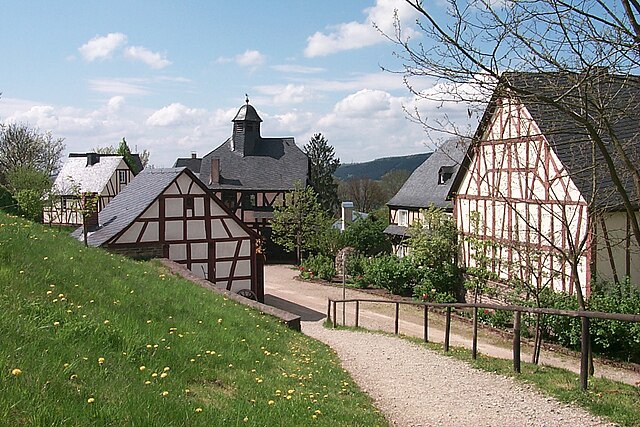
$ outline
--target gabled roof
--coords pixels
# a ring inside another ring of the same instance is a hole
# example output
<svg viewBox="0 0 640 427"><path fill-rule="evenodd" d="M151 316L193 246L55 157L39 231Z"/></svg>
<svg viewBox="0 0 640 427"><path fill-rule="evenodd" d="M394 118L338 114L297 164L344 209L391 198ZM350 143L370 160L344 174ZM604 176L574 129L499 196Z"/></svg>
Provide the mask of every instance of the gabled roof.
<svg viewBox="0 0 640 427"><path fill-rule="evenodd" d="M199 176L202 181L212 189L259 190L293 190L296 181L306 184L308 176L308 158L296 144L293 138L259 138L256 143L252 154L243 156L239 153L231 150L231 138L217 148L203 157ZM220 178L218 183L211 183L211 162L214 158L220 160Z"/></svg>
<svg viewBox="0 0 640 427"><path fill-rule="evenodd" d="M221 208L241 227L250 235L255 236L255 232L248 227L224 206L197 177L193 172L186 168L146 168L133 179L99 214L98 222L99 228L89 233L87 239L88 246L98 247L107 243L130 225L182 174L186 174L198 184L212 199L216 200ZM82 226L71 234L77 238L82 238Z"/></svg>
<svg viewBox="0 0 640 427"><path fill-rule="evenodd" d="M89 233L87 241L90 246L98 247L106 243L136 220L177 177L187 169L183 168L170 168L160 169L146 168L133 179L99 214L98 220L99 228ZM82 237L82 228L78 228L72 235L77 238Z"/></svg>
<svg viewBox="0 0 640 427"><path fill-rule="evenodd" d="M469 144L469 139L454 138L447 141L440 147L412 173L405 183L392 199L387 204L387 206L417 208L426 208L431 205L444 209L452 209L451 201L446 198L448 194L456 173L467 151ZM440 172L452 174L444 183L440 183Z"/></svg>
<svg viewBox="0 0 640 427"><path fill-rule="evenodd" d="M53 188L63 195L70 195L76 191L98 193L102 192L106 185L117 169L121 162L129 169L123 161L123 156L113 155L97 155L99 162L88 166L87 156L94 153L83 154L71 153L56 178Z"/></svg>
<svg viewBox="0 0 640 427"><path fill-rule="evenodd" d="M640 108L640 76L625 76L608 74L605 70L598 70L589 77L583 73L542 73L504 72L472 140L478 141L482 138L500 98L514 98L525 106L547 141L568 172L572 180L587 201L594 199L597 206L610 209L620 209L622 200L613 183L602 153L592 142L588 129L573 118L572 113L584 118L609 146L615 168L621 175L622 184L632 199L632 203L637 205L637 197L634 187L633 179L612 146L610 135L614 135L620 140L632 162L636 165L640 163ZM459 172L450 193L456 192L465 173ZM473 152L471 148L462 169L466 170ZM550 101L556 102L560 109L555 107ZM594 195L594 169L596 174ZM517 88L517 93L509 88Z"/></svg>
<svg viewBox="0 0 640 427"><path fill-rule="evenodd" d="M202 159L200 158L188 157L190 158L178 158L173 166L174 168L179 167L185 167L197 174L200 172L201 165Z"/></svg>

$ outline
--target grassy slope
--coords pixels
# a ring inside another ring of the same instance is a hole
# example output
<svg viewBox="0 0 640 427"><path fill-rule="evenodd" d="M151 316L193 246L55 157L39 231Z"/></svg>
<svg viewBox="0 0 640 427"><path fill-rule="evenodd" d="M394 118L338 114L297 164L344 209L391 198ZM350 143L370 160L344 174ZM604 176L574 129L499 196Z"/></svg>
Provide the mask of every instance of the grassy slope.
<svg viewBox="0 0 640 427"><path fill-rule="evenodd" d="M357 389L328 347L284 327L275 320L170 275L154 264L136 262L95 249L87 249L52 228L43 227L0 213L0 412L0 420L10 420L12 425L317 425L385 425L385 420L373 407L369 398ZM22 371L21 375L11 375L16 367Z"/></svg>

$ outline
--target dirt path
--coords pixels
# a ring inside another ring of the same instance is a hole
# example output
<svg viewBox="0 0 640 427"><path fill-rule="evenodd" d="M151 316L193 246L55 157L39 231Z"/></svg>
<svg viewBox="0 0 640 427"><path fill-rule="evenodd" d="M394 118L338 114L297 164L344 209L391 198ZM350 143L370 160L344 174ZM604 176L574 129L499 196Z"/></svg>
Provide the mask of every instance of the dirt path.
<svg viewBox="0 0 640 427"><path fill-rule="evenodd" d="M341 299L343 290L339 287L327 286L295 280L296 272L288 265L271 265L265 267L265 302L276 307L301 315L303 321L317 321L326 317L327 305L327 298ZM360 305L360 314L359 325L367 329L393 332L394 325L393 316L394 306L366 303ZM478 340L478 352L510 360L512 355L510 342L480 329ZM423 319L421 310L408 306L401 306L399 329L401 334L423 338ZM602 364L595 360L595 374L634 385L640 380L640 372L630 371ZM542 350L540 360L542 364L564 368L579 374L579 360L574 357ZM450 340L451 346L471 347L471 325L453 320ZM431 315L429 319L429 341L442 342L444 337L443 322L440 316ZM371 298L371 295L352 289L346 289L346 298ZM354 325L354 306L346 305L345 318L347 325ZM522 360L526 361L531 359L531 348L523 342L522 349ZM338 322L342 324L342 309L338 307Z"/></svg>

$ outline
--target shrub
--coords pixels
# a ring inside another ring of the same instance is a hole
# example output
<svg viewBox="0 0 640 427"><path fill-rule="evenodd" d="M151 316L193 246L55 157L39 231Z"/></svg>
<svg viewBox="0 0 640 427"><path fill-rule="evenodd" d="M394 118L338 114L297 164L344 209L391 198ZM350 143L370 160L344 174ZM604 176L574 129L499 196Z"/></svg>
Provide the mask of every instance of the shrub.
<svg viewBox="0 0 640 427"><path fill-rule="evenodd" d="M342 242L344 246L350 246L355 248L358 252L368 256L391 252L391 243L388 237L384 232L384 230L388 224L386 218L378 217L372 214L368 217L357 221L349 225L342 235Z"/></svg>
<svg viewBox="0 0 640 427"><path fill-rule="evenodd" d="M307 279L314 278L318 278L329 281L332 280L336 273L333 258L325 255L317 254L319 255L310 255L304 260L300 268L301 270L301 277Z"/></svg>
<svg viewBox="0 0 640 427"><path fill-rule="evenodd" d="M377 287L384 288L397 295L411 295L414 287L420 280L420 275L418 269L408 257L402 258L392 255L382 255L371 259L366 269L363 279Z"/></svg>

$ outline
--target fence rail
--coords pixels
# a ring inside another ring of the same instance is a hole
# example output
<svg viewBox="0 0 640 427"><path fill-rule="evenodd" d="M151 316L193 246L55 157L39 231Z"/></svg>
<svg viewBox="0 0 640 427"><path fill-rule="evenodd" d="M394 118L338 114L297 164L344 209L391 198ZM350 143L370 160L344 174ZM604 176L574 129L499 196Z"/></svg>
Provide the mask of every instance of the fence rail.
<svg viewBox="0 0 640 427"><path fill-rule="evenodd" d="M487 304L479 303L438 303L407 301L397 301L374 299L346 299L334 300L329 298L327 306L327 320L332 321L334 329L337 325L337 313L336 308L337 304L355 303L355 326L359 328L359 319L360 303L366 302L370 303L395 304L394 327L394 333L399 334L400 305L424 306L424 341L428 343L428 314L429 308L440 308L445 310L445 322L444 351L448 353L449 347L452 309L472 309L473 313L472 352L472 358L477 359L477 351L478 309L485 309L509 311L514 313L513 331L513 366L515 372L520 373L521 369L521 313L554 315L581 318L581 346L580 377L581 389L586 390L588 385L590 341L589 320L594 318L599 319L629 322L640 322L640 314L631 314L611 313L576 310L566 310L508 305Z"/></svg>

